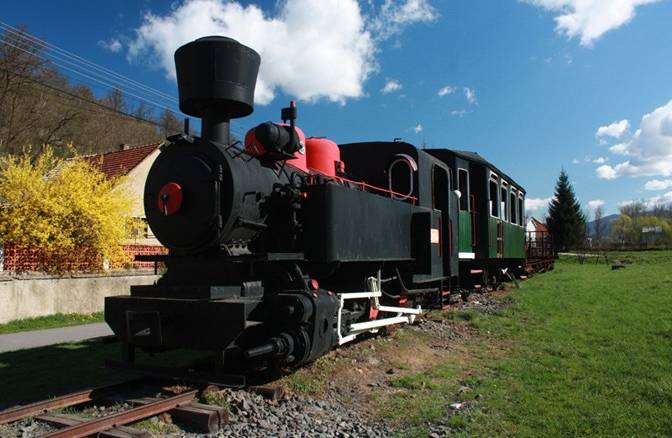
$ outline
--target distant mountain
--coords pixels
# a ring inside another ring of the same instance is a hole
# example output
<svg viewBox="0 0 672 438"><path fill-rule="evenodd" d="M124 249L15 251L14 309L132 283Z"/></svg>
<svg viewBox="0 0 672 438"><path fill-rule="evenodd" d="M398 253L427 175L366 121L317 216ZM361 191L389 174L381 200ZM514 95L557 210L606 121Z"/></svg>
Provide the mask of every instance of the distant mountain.
<svg viewBox="0 0 672 438"><path fill-rule="evenodd" d="M617 214L613 214L608 216L604 216L602 219L603 225L604 223L603 229L604 227L603 235L602 237L608 236L610 232L612 223L612 222L621 215ZM595 231L595 221L591 221L587 223L587 233L588 237L594 237Z"/></svg>

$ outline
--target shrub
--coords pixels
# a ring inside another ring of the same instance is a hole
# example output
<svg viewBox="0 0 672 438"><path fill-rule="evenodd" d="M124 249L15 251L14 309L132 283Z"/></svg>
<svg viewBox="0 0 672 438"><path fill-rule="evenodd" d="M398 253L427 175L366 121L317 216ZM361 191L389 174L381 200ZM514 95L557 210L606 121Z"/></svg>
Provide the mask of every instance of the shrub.
<svg viewBox="0 0 672 438"><path fill-rule="evenodd" d="M64 272L87 266L91 270L99 270L106 262L115 267L123 265L127 256L123 250L124 241L138 226L137 220L131 218L133 195L119 184L119 179L107 179L100 170L83 160L74 159L66 160L56 158L51 147L45 147L41 153L34 158L28 149L18 156L8 156L0 159L0 242L22 248L35 248L41 253L39 269L48 272Z"/></svg>

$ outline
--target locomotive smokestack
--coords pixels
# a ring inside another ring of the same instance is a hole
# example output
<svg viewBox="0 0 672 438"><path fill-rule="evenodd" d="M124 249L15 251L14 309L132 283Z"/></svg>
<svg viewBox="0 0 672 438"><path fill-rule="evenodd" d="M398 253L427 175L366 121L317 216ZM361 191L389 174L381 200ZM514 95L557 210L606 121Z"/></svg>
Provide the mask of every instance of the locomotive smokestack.
<svg viewBox="0 0 672 438"><path fill-rule="evenodd" d="M177 49L175 59L181 112L202 119L201 139L208 140L226 144L230 144L229 119L247 116L253 112L254 93L260 61L260 57L258 53L230 38L215 36L210 36L195 40Z"/></svg>

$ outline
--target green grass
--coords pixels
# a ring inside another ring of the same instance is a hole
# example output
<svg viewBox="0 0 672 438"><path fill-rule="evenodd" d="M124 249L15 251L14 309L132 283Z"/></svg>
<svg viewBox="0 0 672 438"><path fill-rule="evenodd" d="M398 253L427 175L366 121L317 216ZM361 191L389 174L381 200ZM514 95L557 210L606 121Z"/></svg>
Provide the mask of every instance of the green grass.
<svg viewBox="0 0 672 438"><path fill-rule="evenodd" d="M59 314L41 317L17 320L4 324L0 324L0 335L5 334L26 331L47 329L100 322L104 320L102 312L90 314Z"/></svg>
<svg viewBox="0 0 672 438"><path fill-rule="evenodd" d="M409 435L426 436L427 422L448 423L455 433L471 436L671 436L672 429L672 252L642 252L614 255L609 258L631 262L624 270L613 271L607 264L583 264L570 260L562 260L557 263L555 271L533 277L514 292L512 306L495 315L456 315L455 319L464 319L478 331L479 338L466 344L464 354L470 359L468 363L446 363L431 372L392 381L393 386L409 389L392 398L385 408L385 413L403 412L401 422L410 428ZM450 414L447 405L457 401L466 401L468 408L455 415Z"/></svg>

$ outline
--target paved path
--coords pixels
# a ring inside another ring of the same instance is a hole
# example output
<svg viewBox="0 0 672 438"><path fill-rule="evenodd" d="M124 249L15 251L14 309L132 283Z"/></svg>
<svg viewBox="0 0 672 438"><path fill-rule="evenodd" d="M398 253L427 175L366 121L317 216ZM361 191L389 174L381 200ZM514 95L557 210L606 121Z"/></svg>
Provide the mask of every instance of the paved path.
<svg viewBox="0 0 672 438"><path fill-rule="evenodd" d="M74 342L94 338L111 335L113 334L106 323L98 323L34 331L29 331L3 335L0 335L0 353L11 351L41 347L68 342Z"/></svg>

